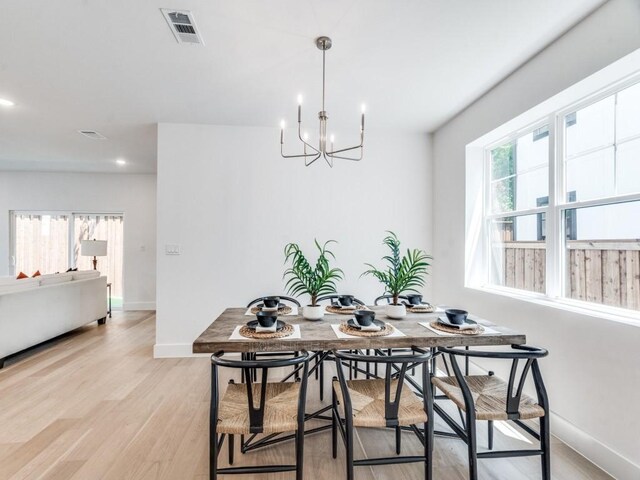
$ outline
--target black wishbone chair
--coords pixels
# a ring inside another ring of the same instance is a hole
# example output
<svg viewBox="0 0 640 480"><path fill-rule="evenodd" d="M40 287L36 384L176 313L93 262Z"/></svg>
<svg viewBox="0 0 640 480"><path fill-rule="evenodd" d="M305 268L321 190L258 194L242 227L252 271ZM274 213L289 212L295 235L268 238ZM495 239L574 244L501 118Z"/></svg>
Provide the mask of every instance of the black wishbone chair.
<svg viewBox="0 0 640 480"><path fill-rule="evenodd" d="M294 358L259 360L234 360L223 358L224 352L218 352L211 357L211 390L209 448L210 480L216 480L218 474L245 474L296 471L296 480L303 480L303 454L305 409L309 355L306 351ZM274 434L295 431L295 447L296 461L295 465L268 465L218 468L218 455L226 437L228 437L229 464L233 465L234 455L234 438L235 434L243 435ZM303 373L301 380L293 382L275 382L271 383L267 381L269 368L302 367ZM236 384L231 380L226 391L220 400L219 376L218 367L225 367L243 370L248 383ZM252 381L252 369L261 371L261 380L258 384Z"/></svg>
<svg viewBox="0 0 640 480"><path fill-rule="evenodd" d="M418 462L425 463L425 479L432 480L433 428L433 405L430 381L429 363L432 357L430 353L413 347L413 354L382 356L359 355L337 351L332 352L336 362L337 376L332 383L333 388L332 409L333 413L332 432L332 457L337 458L337 437L339 432L344 442L346 450L347 480L354 480L354 466L368 466ZM355 427L368 428L392 428L395 432L397 456L354 460L353 447ZM347 380L343 371L343 364L353 361L384 364L386 369L385 378L354 380ZM420 455L401 455L401 435L403 430L411 430L424 446L424 452ZM422 368L420 383L412 381L422 392L418 393L412 389L407 376L407 370L415 367ZM417 425L423 425L422 429Z"/></svg>
<svg viewBox="0 0 640 480"><path fill-rule="evenodd" d="M497 458L541 455L542 480L551 480L550 458L549 401L537 360L548 355L547 350L525 345L512 345L512 351L476 351L442 347L438 350L443 354L448 355L454 375L442 377L432 377L433 386L443 392L464 414L462 427L436 403L433 408L468 446L469 478L473 480L478 479L477 460L485 458ZM540 442L540 449L477 452L476 425L477 420L489 421L489 444L492 449L492 421L512 421L530 435ZM487 375L463 375L456 358L461 356L466 359L473 358L500 359L511 360L511 368L508 382L501 380L491 372ZM522 392L530 372L533 380L537 396L537 401ZM539 419L539 431L536 431L522 420ZM520 360L525 363L518 373Z"/></svg>

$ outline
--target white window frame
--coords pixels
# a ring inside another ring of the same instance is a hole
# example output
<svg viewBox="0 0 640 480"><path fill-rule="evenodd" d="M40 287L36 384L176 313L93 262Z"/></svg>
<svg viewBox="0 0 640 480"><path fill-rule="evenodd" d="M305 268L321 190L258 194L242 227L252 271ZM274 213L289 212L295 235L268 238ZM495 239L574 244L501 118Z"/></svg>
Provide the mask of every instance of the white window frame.
<svg viewBox="0 0 640 480"><path fill-rule="evenodd" d="M640 49L553 97L467 145L467 197L478 198L481 192L482 204L479 208L467 200L466 211L466 253L465 286L555 307L633 324L640 325L640 312L565 297L564 284L567 269L563 219L565 210L616 204L640 200L640 193L621 195L569 203L565 197L564 119L566 115L599 101L640 81ZM495 148L530 133L547 124L549 131L549 200L547 206L496 213L491 213L491 151ZM545 283L546 289L545 294L491 284L491 221L496 218L537 214L546 213L546 268ZM476 221L480 214L483 220Z"/></svg>

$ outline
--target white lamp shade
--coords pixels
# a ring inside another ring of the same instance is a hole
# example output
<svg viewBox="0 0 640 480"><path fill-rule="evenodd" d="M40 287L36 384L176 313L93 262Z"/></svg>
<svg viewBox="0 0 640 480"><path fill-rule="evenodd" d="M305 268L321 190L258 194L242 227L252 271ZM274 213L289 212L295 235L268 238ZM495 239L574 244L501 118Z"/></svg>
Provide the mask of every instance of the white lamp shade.
<svg viewBox="0 0 640 480"><path fill-rule="evenodd" d="M107 240L81 240L81 256L107 256Z"/></svg>

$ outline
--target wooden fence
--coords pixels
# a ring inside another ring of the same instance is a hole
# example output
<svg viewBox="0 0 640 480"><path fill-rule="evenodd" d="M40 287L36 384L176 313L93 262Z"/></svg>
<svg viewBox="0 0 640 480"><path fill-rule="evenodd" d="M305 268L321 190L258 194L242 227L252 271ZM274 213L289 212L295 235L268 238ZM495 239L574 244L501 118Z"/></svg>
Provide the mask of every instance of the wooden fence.
<svg viewBox="0 0 640 480"><path fill-rule="evenodd" d="M580 241L567 241L567 293L570 298L640 311L640 240L614 240ZM506 286L541 293L545 293L545 274L546 248L544 242L526 242L512 241L503 243L504 253L504 264L502 284Z"/></svg>

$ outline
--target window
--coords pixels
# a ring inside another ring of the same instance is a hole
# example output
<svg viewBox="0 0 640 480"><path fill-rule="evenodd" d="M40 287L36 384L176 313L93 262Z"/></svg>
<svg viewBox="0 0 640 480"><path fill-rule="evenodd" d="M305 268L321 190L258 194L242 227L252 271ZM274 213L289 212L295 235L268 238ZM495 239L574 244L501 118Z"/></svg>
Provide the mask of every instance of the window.
<svg viewBox="0 0 640 480"><path fill-rule="evenodd" d="M17 213L13 215L14 248L15 273L23 272L30 276L37 271L43 274L66 271L68 267L69 235L69 215Z"/></svg>
<svg viewBox="0 0 640 480"><path fill-rule="evenodd" d="M540 198L548 198L549 144L549 128L547 124L519 135L489 150L489 167L490 174L489 195L490 213L487 218L490 241L490 284L528 290L534 292L543 292L546 266L542 241L538 238L540 226L538 216L532 210L540 210Z"/></svg>
<svg viewBox="0 0 640 480"><path fill-rule="evenodd" d="M574 97L584 99L573 104L548 102L531 110L539 113L535 122L529 112L509 123L512 133L508 133L508 126L499 128L502 140L490 142L485 140L498 135L493 132L467 146L467 156L484 157L482 172L478 171L477 163L467 163L467 181L483 187L467 187L467 198L482 198L482 207L471 201L467 201L467 284L518 290L527 295L539 295L551 300L602 310L611 307L639 312L640 305L640 73L614 86ZM564 92L558 98L565 102L570 97ZM474 227L480 236L468 235ZM519 123L525 123L529 125L516 129ZM544 105L555 105L545 112ZM475 217L483 218L483 222L474 222Z"/></svg>
<svg viewBox="0 0 640 480"><path fill-rule="evenodd" d="M92 257L80 256L81 241L85 239L107 240L107 257L98 257L98 268L111 284L112 306L116 308L122 307L123 287L122 283L123 257L123 214L104 214L29 212L12 212L12 254L15 260L14 273L23 272L31 276L38 269L42 274L64 272L70 267L85 270L93 269Z"/></svg>

